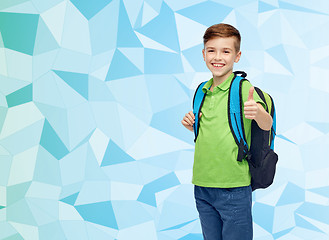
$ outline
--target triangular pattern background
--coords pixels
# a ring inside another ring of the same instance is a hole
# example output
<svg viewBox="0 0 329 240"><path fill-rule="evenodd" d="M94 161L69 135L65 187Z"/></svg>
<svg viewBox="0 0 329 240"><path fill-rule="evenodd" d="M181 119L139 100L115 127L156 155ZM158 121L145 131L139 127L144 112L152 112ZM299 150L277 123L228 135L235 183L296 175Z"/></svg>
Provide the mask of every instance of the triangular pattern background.
<svg viewBox="0 0 329 240"><path fill-rule="evenodd" d="M329 5L327 1L265 0L232 1L216 0L97 0L1 0L0 10L0 240L27 240L201 240L202 236L191 183L194 144L192 134L181 126L180 122L185 113L190 111L194 90L199 83L211 77L202 59L202 37L206 28L213 24L223 22L236 26L242 34L242 57L235 70L245 70L251 82L271 94L276 103L277 125L276 152L280 155L275 182L270 188L253 193L254 240L329 240L329 165L327 149L329 145L329 86L328 82L329 64Z"/></svg>

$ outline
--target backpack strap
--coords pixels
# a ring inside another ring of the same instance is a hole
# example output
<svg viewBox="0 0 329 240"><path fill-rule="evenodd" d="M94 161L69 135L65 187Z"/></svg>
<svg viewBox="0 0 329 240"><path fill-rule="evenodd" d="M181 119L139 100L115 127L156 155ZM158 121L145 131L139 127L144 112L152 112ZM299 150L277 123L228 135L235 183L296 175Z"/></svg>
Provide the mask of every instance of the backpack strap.
<svg viewBox="0 0 329 240"><path fill-rule="evenodd" d="M235 75L233 79L229 90L228 103L228 116L229 124L232 134L237 145L239 147L237 160L241 161L247 156L249 156L249 149L248 145L246 141L245 133L243 124L242 107L242 97L241 88L242 82L246 80L245 77L248 75L244 72L234 72Z"/></svg>
<svg viewBox="0 0 329 240"><path fill-rule="evenodd" d="M263 92L258 87L254 87L255 90L261 99L264 103L266 107L265 111L267 111L268 113L269 107L266 100Z"/></svg>
<svg viewBox="0 0 329 240"><path fill-rule="evenodd" d="M263 91L256 87L255 88L255 89L261 99L262 99L266 106L266 109L265 109L271 116L273 120L272 127L270 133L270 138L269 136L270 142L270 149L274 150L274 140L276 133L276 118L274 102L272 97L267 93L263 93Z"/></svg>
<svg viewBox="0 0 329 240"><path fill-rule="evenodd" d="M193 100L193 113L195 116L195 121L193 125L194 133L195 137L194 142L196 141L198 135L199 129L199 114L204 101L206 95L205 94L202 90L203 86L205 85L207 81L200 83L199 85L195 92L195 94Z"/></svg>
<svg viewBox="0 0 329 240"><path fill-rule="evenodd" d="M272 122L272 127L270 133L271 134L270 137L270 147L273 151L274 149L274 141L276 133L276 114L273 98L269 95L271 102L271 106L272 104L270 115L272 116L273 124Z"/></svg>

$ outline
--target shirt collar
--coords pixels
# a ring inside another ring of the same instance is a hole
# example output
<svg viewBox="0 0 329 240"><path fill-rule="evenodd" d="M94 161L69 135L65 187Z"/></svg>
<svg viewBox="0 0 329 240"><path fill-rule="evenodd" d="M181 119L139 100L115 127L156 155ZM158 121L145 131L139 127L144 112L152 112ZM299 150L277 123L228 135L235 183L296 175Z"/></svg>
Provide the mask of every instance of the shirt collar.
<svg viewBox="0 0 329 240"><path fill-rule="evenodd" d="M215 88L219 88L220 90L225 91L229 88L234 77L234 73L232 73L224 82L215 87ZM204 86L202 90L203 90L204 93L211 90L209 90L213 83L213 78L211 78Z"/></svg>

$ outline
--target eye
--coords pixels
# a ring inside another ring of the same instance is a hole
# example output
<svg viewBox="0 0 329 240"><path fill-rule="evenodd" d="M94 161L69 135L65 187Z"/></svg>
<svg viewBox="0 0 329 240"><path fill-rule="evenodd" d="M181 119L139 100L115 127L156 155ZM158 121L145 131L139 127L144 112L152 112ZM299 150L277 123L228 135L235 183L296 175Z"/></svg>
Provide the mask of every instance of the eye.
<svg viewBox="0 0 329 240"><path fill-rule="evenodd" d="M224 51L225 54L229 54L231 52L227 50Z"/></svg>
<svg viewBox="0 0 329 240"><path fill-rule="evenodd" d="M208 50L208 52L214 52L214 50Z"/></svg>

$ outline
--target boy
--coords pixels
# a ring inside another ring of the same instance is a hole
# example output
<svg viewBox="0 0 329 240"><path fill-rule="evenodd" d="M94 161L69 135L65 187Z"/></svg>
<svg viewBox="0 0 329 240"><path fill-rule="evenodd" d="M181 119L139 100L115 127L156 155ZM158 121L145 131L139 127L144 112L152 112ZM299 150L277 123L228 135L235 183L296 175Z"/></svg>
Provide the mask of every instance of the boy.
<svg viewBox="0 0 329 240"><path fill-rule="evenodd" d="M199 133L195 143L195 148L192 183L195 185L194 192L197 210L198 210L203 234L205 240L252 240L253 236L251 211L252 199L251 180L248 163L245 159L241 162L237 161L238 147L235 142L229 126L227 113L228 91L234 75L232 66L239 61L241 56L240 45L241 37L239 31L231 25L225 24L217 24L208 28L203 37L204 42L203 57L208 69L212 72L213 78L208 81L201 90L207 94L200 112ZM264 104L252 86L247 80L242 83L242 99L244 103L243 116L244 127L248 144L250 147L251 121L255 120L261 129L270 131L272 124L272 118L264 109ZM194 115L191 111L186 114L181 122L188 130L193 131Z"/></svg>

